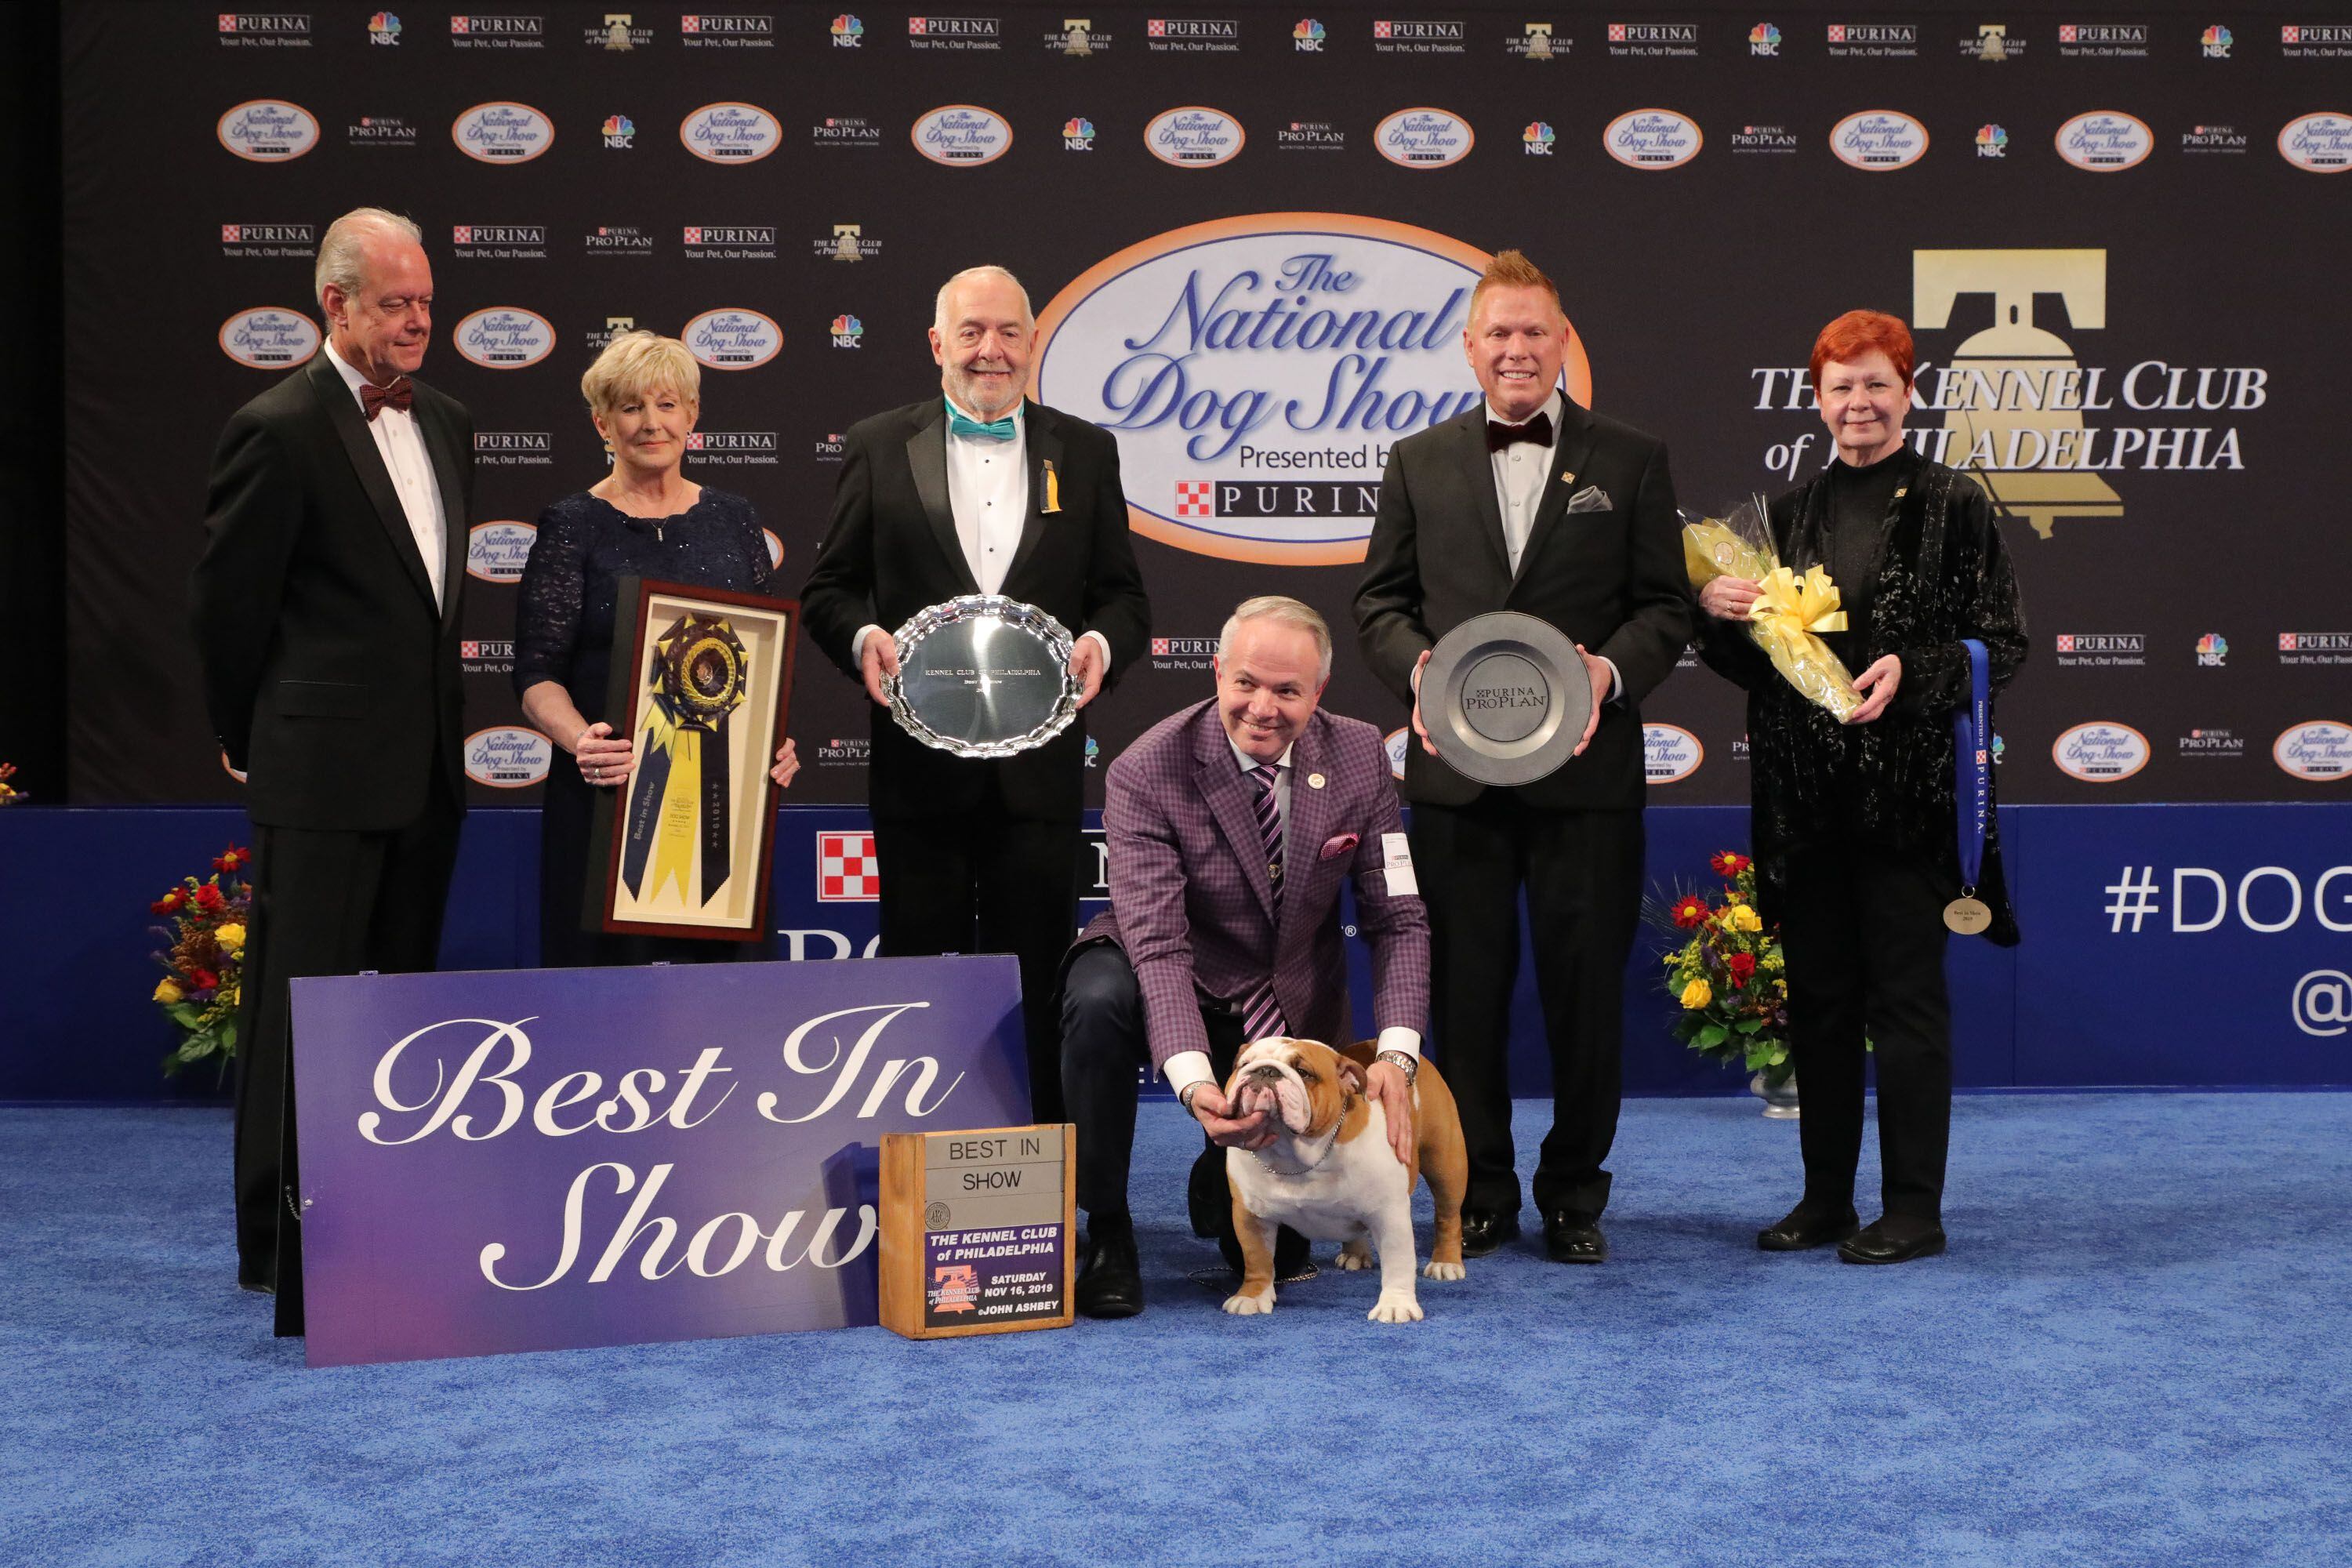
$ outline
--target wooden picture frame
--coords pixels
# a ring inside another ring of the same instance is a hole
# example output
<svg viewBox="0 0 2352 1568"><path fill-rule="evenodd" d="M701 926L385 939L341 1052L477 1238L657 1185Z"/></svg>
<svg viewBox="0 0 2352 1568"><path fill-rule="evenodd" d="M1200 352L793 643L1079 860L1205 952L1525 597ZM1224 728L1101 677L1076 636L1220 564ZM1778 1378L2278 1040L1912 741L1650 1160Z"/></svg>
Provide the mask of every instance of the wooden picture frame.
<svg viewBox="0 0 2352 1568"><path fill-rule="evenodd" d="M637 763L625 787L596 791L583 916L587 931L744 942L764 941L768 921L777 790L768 773L784 733L800 611L796 601L625 575L617 579L613 664L605 710L614 729L637 742ZM711 824L723 812L723 834Z"/></svg>

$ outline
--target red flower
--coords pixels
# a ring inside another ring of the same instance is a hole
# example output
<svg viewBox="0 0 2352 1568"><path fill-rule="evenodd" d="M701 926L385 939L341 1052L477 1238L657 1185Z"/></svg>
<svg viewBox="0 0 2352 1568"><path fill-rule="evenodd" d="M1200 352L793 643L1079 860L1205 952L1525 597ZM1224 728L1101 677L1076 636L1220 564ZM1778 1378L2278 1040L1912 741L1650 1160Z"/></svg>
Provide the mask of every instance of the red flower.
<svg viewBox="0 0 2352 1568"><path fill-rule="evenodd" d="M200 967L192 967L189 977L192 984L195 989L208 991L216 989L219 983L217 974L212 971Z"/></svg>
<svg viewBox="0 0 2352 1568"><path fill-rule="evenodd" d="M234 871L249 863L251 858L249 850L232 845L220 856L214 858L212 864L216 870L226 872Z"/></svg>
<svg viewBox="0 0 2352 1568"><path fill-rule="evenodd" d="M151 904L151 912L161 915L173 913L180 908L184 899L183 893L178 889L166 893L163 898Z"/></svg>
<svg viewBox="0 0 2352 1568"><path fill-rule="evenodd" d="M1675 927L1688 929L1704 924L1709 917L1708 905L1696 895L1686 895L1672 908L1671 915Z"/></svg>
<svg viewBox="0 0 2352 1568"><path fill-rule="evenodd" d="M198 909L208 913L219 911L225 906L225 900L216 885L207 882L195 889L194 900Z"/></svg>
<svg viewBox="0 0 2352 1568"><path fill-rule="evenodd" d="M1711 859L1712 868L1721 876L1727 879L1735 878L1753 862L1749 858L1734 852L1717 852Z"/></svg>
<svg viewBox="0 0 2352 1568"><path fill-rule="evenodd" d="M1730 953L1727 960L1727 967L1737 982L1742 984L1753 974L1756 965L1756 959L1753 953L1743 952Z"/></svg>

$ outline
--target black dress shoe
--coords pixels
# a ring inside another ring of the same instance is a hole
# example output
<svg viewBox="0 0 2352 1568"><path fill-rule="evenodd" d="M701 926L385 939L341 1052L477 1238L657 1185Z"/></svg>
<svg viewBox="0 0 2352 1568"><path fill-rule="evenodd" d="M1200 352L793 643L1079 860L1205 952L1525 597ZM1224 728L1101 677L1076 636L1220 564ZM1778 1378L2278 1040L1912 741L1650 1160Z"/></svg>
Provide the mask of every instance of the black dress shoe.
<svg viewBox="0 0 2352 1568"><path fill-rule="evenodd" d="M1516 1213L1466 1209L1462 1214L1462 1248L1465 1258L1483 1257L1493 1253L1505 1242L1517 1236L1521 1230Z"/></svg>
<svg viewBox="0 0 2352 1568"><path fill-rule="evenodd" d="M1548 1211L1544 1220L1544 1238L1548 1255L1554 1262L1599 1265L1608 1258L1608 1245L1595 1216L1567 1210Z"/></svg>
<svg viewBox="0 0 2352 1568"><path fill-rule="evenodd" d="M1757 1234L1757 1246L1762 1250L1782 1252L1811 1249L1853 1237L1859 1228L1858 1215L1850 1205L1841 1209L1831 1209L1801 1203L1780 1221Z"/></svg>
<svg viewBox="0 0 2352 1568"><path fill-rule="evenodd" d="M1224 1148L1211 1143L1197 1157L1188 1174L1188 1217L1194 1236L1212 1239L1231 1227L1232 1197Z"/></svg>
<svg viewBox="0 0 2352 1568"><path fill-rule="evenodd" d="M1135 1316L1144 1309L1139 1259L1131 1226L1089 1227L1075 1289L1075 1310L1080 1315L1096 1319L1118 1319Z"/></svg>
<svg viewBox="0 0 2352 1568"><path fill-rule="evenodd" d="M1899 1215L1885 1215L1839 1245L1839 1257L1843 1262L1857 1264L1894 1264L1943 1253L1947 1244L1946 1234L1937 1221Z"/></svg>

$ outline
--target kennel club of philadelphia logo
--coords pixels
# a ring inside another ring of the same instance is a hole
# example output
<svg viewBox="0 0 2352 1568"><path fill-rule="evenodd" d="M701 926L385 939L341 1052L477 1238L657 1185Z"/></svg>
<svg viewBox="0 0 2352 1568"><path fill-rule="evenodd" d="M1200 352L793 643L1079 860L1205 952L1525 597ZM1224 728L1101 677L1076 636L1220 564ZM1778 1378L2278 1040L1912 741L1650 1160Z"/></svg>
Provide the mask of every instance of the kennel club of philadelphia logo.
<svg viewBox="0 0 2352 1568"><path fill-rule="evenodd" d="M1363 558L1389 448L1397 441L1477 406L1481 396L1461 347L1472 290L1489 256L1449 237L1392 221L1329 213L1274 213L1227 218L1173 229L1108 257L1065 288L1039 316L1037 398L1117 433L1132 527L1139 533L1181 549L1228 560L1292 565L1355 563ZM1571 326L1564 372L1569 395L1590 406L1592 383L1584 348Z"/></svg>

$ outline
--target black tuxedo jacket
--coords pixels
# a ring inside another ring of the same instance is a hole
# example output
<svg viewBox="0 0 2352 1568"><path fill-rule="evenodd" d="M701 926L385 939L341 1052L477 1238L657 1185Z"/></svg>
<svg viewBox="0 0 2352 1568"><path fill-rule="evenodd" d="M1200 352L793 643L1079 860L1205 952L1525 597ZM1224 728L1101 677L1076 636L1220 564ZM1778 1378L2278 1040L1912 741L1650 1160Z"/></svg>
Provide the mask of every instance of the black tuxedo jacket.
<svg viewBox="0 0 2352 1568"><path fill-rule="evenodd" d="M1356 607L1361 649L1376 675L1403 701L1412 702L1411 674L1419 654L1467 618L1501 609L1533 615L1618 666L1622 700L1607 704L1585 754L1516 793L1527 803L1553 809L1640 808L1644 792L1640 700L1672 671L1691 633L1689 593L1665 449L1658 440L1564 399L1558 454L1516 575L1511 572L1484 426L1487 417L1484 401L1465 415L1400 442L1391 450ZM1486 790L1412 742L1407 747L1406 798L1443 805L1467 805ZM1607 492L1607 510L1569 513L1569 500L1590 485Z"/></svg>
<svg viewBox="0 0 2352 1568"><path fill-rule="evenodd" d="M824 658L858 679L849 648L857 628L872 623L887 634L922 607L981 591L962 554L949 499L944 400L937 393L924 401L859 421L845 435L843 467L827 533L801 596L804 626ZM1097 426L1027 400L1024 405L1030 499L1022 533L1001 592L1054 615L1075 637L1098 630L1110 646L1109 679L1116 681L1146 653L1150 614L1129 531L1116 439ZM879 707L872 708L870 805L877 816L928 817L961 815L981 799L993 773L1009 816L1024 820L1076 821L1082 807L1085 714L1047 745L998 762L960 759L920 744ZM1055 470L1058 510L1048 513L1045 464Z"/></svg>
<svg viewBox="0 0 2352 1568"><path fill-rule="evenodd" d="M472 479L472 419L464 405L416 382L412 407L430 457L445 516L444 603L437 613L414 533L359 405L323 350L231 416L212 458L205 548L192 583L194 630L210 720L232 763L247 772L248 813L257 825L315 829L386 831L423 816L436 768L452 800L463 802L462 708L457 644Z"/></svg>

